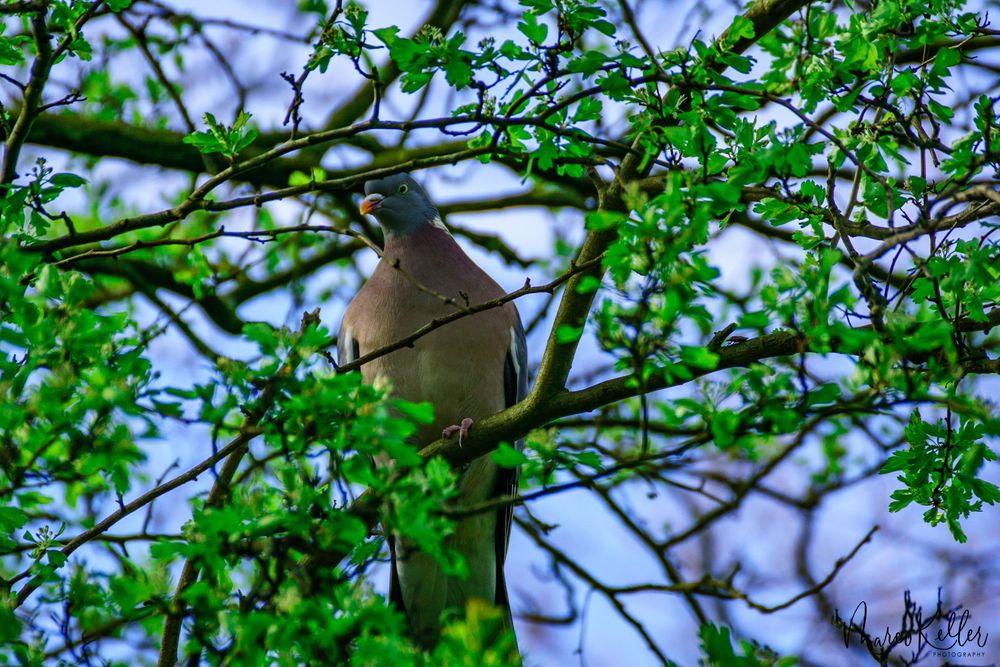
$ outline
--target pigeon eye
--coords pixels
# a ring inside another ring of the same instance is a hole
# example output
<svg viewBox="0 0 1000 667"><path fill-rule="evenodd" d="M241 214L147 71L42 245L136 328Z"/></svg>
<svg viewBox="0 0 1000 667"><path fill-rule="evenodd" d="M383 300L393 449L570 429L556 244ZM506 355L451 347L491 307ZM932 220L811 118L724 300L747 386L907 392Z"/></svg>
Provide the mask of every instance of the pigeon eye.
<svg viewBox="0 0 1000 667"><path fill-rule="evenodd" d="M403 194L407 193L409 188L406 184L401 184L398 188L398 192L399 194Z"/></svg>

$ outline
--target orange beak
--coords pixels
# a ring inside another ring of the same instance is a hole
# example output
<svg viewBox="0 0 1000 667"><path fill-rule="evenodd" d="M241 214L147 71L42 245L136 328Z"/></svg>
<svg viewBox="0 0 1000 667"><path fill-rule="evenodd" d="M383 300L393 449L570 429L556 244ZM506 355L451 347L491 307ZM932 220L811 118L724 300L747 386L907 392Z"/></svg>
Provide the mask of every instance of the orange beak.
<svg viewBox="0 0 1000 667"><path fill-rule="evenodd" d="M373 193L364 198L360 205L360 212L364 215L371 214L380 207L381 204L384 199L384 195Z"/></svg>

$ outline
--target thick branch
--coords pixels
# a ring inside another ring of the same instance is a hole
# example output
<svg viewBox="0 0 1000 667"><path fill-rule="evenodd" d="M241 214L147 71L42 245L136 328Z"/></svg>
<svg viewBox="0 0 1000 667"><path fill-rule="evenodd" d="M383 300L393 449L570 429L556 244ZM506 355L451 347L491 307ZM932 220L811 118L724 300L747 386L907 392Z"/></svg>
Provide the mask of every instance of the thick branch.
<svg viewBox="0 0 1000 667"><path fill-rule="evenodd" d="M456 465L465 464L490 451L501 441L515 441L534 429L560 418L592 411L607 405L633 397L642 392L653 392L685 384L696 378L721 370L748 366L768 359L796 355L809 350L809 338L803 334L788 329L767 334L736 344L723 346L716 351L719 357L717 366L712 370L685 364L685 380L673 373L669 381L665 373L654 373L641 388L630 374L607 380L581 390L560 392L544 401L533 401L530 395L526 400L498 414L476 422L475 427L460 445L453 441L443 439L429 445L421 452L427 457L439 455ZM987 321L979 322L969 319L959 321L957 328L963 332L986 331L1000 324L1000 309L994 309L987 314ZM834 336L830 342L830 351L837 353L840 343ZM869 331L871 327L858 327Z"/></svg>
<svg viewBox="0 0 1000 667"><path fill-rule="evenodd" d="M536 382L528 401L545 401L564 388L578 346L579 336L565 336L565 331L581 333L596 295L594 291L581 292L579 286L588 276L600 278L604 272L597 268L573 277L567 285L554 322ZM740 39L731 50L741 52L811 0L763 0L752 4L743 17L753 21L754 37ZM625 210L622 195L624 184L636 177L643 178L652 170L652 160L645 160L640 149L643 139L638 135L633 142L632 149L624 158L614 180L601 194L600 208L607 210ZM587 236L577 258L580 264L603 254L618 235L612 228L591 231ZM726 40L724 33L720 41Z"/></svg>
<svg viewBox="0 0 1000 667"><path fill-rule="evenodd" d="M36 45L37 55L31 67L30 78L24 92L24 98L20 112L6 141L2 170L0 174L0 183L6 184L12 182L17 176L17 164L21 149L36 118L52 62L52 48L44 11L32 14L31 21L32 31ZM3 190L0 197L5 197L7 190Z"/></svg>
<svg viewBox="0 0 1000 667"><path fill-rule="evenodd" d="M204 157L195 147L182 141L184 134L176 131L142 127L121 122L97 120L72 112L58 115L42 115L33 125L27 139L32 144L101 157L117 157L140 164L202 174L205 170ZM305 154L282 160L274 160L243 173L240 179L256 186L281 187L287 185L291 174L296 171L308 173L319 164L320 155ZM245 158L259 155L279 141L277 136L268 135L261 138L246 150Z"/></svg>

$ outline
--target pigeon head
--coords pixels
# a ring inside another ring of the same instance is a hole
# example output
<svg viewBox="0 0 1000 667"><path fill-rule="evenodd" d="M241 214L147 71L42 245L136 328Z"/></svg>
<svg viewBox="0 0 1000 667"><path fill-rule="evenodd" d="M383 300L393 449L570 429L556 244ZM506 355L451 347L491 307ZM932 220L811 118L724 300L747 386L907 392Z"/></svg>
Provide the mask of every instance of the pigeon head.
<svg viewBox="0 0 1000 667"><path fill-rule="evenodd" d="M426 225L431 225L443 228L439 212L420 185L409 174L396 174L385 178L366 182L364 189L366 195L360 206L361 214L371 214L377 219L386 235L403 236L416 231Z"/></svg>

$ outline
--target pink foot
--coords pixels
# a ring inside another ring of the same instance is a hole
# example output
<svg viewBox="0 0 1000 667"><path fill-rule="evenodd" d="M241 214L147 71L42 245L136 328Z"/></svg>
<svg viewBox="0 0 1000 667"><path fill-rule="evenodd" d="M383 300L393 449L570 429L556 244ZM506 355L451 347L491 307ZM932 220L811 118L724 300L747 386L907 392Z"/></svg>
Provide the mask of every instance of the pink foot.
<svg viewBox="0 0 1000 667"><path fill-rule="evenodd" d="M467 437L474 420L470 418L464 418L459 425L452 425L443 429L442 433L442 437L446 439L451 438L455 433L459 434L458 442L460 447L461 446L463 439Z"/></svg>

